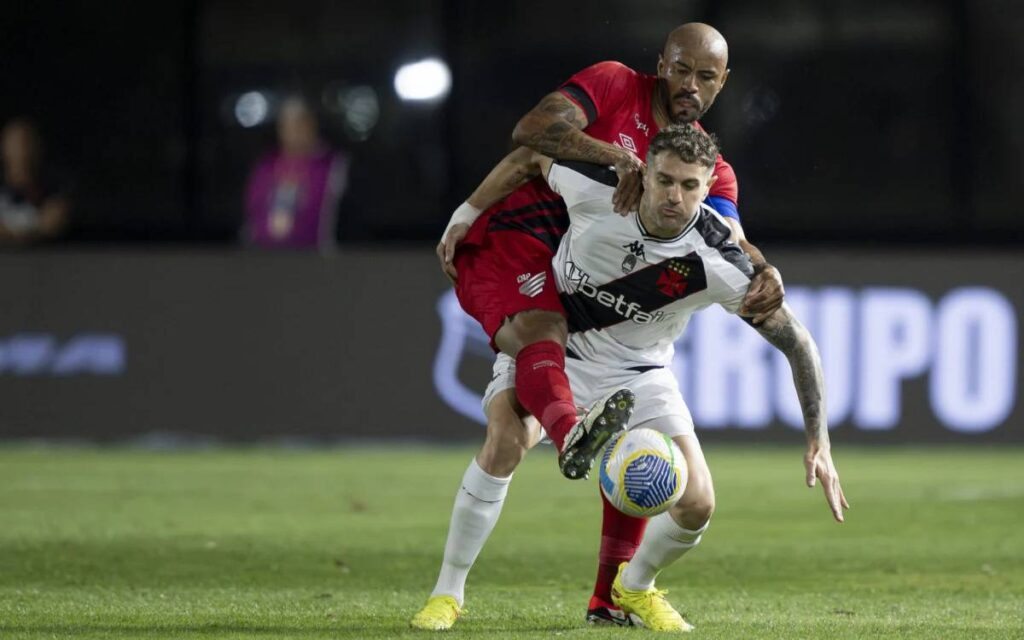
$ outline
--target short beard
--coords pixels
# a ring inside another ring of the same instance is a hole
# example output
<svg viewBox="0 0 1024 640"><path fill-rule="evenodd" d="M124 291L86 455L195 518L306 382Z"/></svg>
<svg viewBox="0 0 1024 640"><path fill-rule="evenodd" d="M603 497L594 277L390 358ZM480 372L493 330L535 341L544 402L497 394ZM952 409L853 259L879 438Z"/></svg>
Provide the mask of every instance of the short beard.
<svg viewBox="0 0 1024 640"><path fill-rule="evenodd" d="M698 111L691 119L681 113L677 115L673 115L671 118L674 124L691 124L698 120L702 117L706 110L706 109Z"/></svg>

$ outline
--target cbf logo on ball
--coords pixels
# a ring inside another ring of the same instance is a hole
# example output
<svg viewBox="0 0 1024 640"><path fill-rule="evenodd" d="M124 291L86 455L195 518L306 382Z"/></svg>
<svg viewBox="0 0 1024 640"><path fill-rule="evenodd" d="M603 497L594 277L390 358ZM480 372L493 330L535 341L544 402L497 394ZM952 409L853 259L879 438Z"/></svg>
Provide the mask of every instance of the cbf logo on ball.
<svg viewBox="0 0 1024 640"><path fill-rule="evenodd" d="M627 515L635 517L650 517L665 511L681 497L685 489L687 477L687 470L684 457L676 444L664 434L651 429L639 428L618 435L609 443L600 465L600 487L605 496L614 507Z"/></svg>

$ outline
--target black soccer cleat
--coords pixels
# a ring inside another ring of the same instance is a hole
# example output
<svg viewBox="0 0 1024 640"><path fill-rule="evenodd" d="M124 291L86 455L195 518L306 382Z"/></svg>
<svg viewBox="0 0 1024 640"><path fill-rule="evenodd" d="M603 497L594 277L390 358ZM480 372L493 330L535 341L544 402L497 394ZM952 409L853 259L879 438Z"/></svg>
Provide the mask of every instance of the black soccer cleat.
<svg viewBox="0 0 1024 640"><path fill-rule="evenodd" d="M598 606L588 609L586 616L586 622L592 626L634 626L631 618L620 609L609 606Z"/></svg>
<svg viewBox="0 0 1024 640"><path fill-rule="evenodd" d="M619 389L594 405L579 422L575 424L566 436L564 447L558 458L559 467L563 475L570 479L579 479L586 478L598 453L613 435L625 429L631 416L635 401L634 393L627 389Z"/></svg>

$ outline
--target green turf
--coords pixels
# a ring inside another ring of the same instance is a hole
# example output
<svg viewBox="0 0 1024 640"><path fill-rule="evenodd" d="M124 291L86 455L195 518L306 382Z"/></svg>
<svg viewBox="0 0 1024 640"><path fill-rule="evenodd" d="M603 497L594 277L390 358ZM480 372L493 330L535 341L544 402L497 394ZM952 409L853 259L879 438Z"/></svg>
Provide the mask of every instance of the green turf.
<svg viewBox="0 0 1024 640"><path fill-rule="evenodd" d="M407 630L407 620L431 590L441 555L454 490L472 452L468 449L338 449L321 453L263 450L157 453L132 451L0 448L0 638L423 638L431 634ZM801 450L710 447L707 453L716 481L719 508L703 545L658 580L698 627L698 638L1024 638L1024 449L839 449L836 454L852 509L845 525L833 524L819 491L802 487ZM537 451L520 467L499 525L469 580L467 614L450 637L493 638L642 638L648 631L588 628L581 623L594 571L600 509L594 482L574 483L559 477L550 451Z"/></svg>

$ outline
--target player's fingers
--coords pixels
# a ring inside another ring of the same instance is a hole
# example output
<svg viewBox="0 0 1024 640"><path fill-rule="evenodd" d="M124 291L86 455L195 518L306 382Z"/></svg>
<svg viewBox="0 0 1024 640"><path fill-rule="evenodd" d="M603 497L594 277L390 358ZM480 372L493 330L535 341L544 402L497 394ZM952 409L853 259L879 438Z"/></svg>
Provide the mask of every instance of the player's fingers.
<svg viewBox="0 0 1024 640"><path fill-rule="evenodd" d="M445 244L444 256L444 260L447 265L451 265L457 245L458 240L450 237L447 240Z"/></svg>
<svg viewBox="0 0 1024 640"><path fill-rule="evenodd" d="M835 519L839 522L843 522L843 518L836 478L824 472L822 478L822 487L824 491L826 500Z"/></svg>
<svg viewBox="0 0 1024 640"><path fill-rule="evenodd" d="M441 241L436 248L435 253L439 260L442 271L446 271L446 267L447 263L445 256L445 243Z"/></svg>
<svg viewBox="0 0 1024 640"><path fill-rule="evenodd" d="M625 199L623 203L623 214L637 210L642 192L640 179L635 179L630 186L625 195Z"/></svg>
<svg viewBox="0 0 1024 640"><path fill-rule="evenodd" d="M834 498L833 507L837 517L837 518L841 523L844 519L843 509L842 506L843 500L838 475L833 471L831 478L831 482Z"/></svg>
<svg viewBox="0 0 1024 640"><path fill-rule="evenodd" d="M453 284L455 284L457 279L457 272L453 265L446 263L443 268L445 274L451 282Z"/></svg>
<svg viewBox="0 0 1024 640"><path fill-rule="evenodd" d="M805 461L806 475L806 483L808 487L814 487L816 481L815 464L811 461Z"/></svg>
<svg viewBox="0 0 1024 640"><path fill-rule="evenodd" d="M839 493L840 500L842 505L844 509L849 509L850 507L849 503L846 498L841 486L837 481Z"/></svg>
<svg viewBox="0 0 1024 640"><path fill-rule="evenodd" d="M619 182L613 197L613 208L615 212L621 215L627 214L626 203L628 197L626 193L628 188L628 182L624 179Z"/></svg>
<svg viewBox="0 0 1024 640"><path fill-rule="evenodd" d="M638 172L636 175L636 181L633 187L633 201L630 207L630 211L640 211L640 199L643 198L643 177Z"/></svg>
<svg viewBox="0 0 1024 640"><path fill-rule="evenodd" d="M747 294L744 299L744 303L750 306L763 304L765 300L769 300L772 296L777 295L777 289L774 282L763 273L756 275L752 281Z"/></svg>
<svg viewBox="0 0 1024 640"><path fill-rule="evenodd" d="M624 175L620 182L621 191L619 204L620 208L619 213L625 214L634 209L638 196L640 188L640 181L637 172L629 172Z"/></svg>
<svg viewBox="0 0 1024 640"><path fill-rule="evenodd" d="M631 202L633 190L636 188L635 172L629 171L619 172L619 180L613 195L613 207L615 212L621 214L628 213L628 206Z"/></svg>
<svg viewBox="0 0 1024 640"><path fill-rule="evenodd" d="M780 288L770 285L766 285L758 294L754 300L747 302L748 309L754 314L765 314L769 315L781 307L784 300L784 296L783 292Z"/></svg>
<svg viewBox="0 0 1024 640"><path fill-rule="evenodd" d="M754 316L753 323L759 324L772 315L781 306L782 300L781 296L776 298L762 299L752 304L747 305L747 311L748 315Z"/></svg>
<svg viewBox="0 0 1024 640"><path fill-rule="evenodd" d="M763 283L755 279L750 285L747 292L742 301L739 314L749 316L756 312L758 301L762 295Z"/></svg>
<svg viewBox="0 0 1024 640"><path fill-rule="evenodd" d="M846 520L840 503L838 497L830 504L830 505L834 518L837 522L842 523Z"/></svg>

